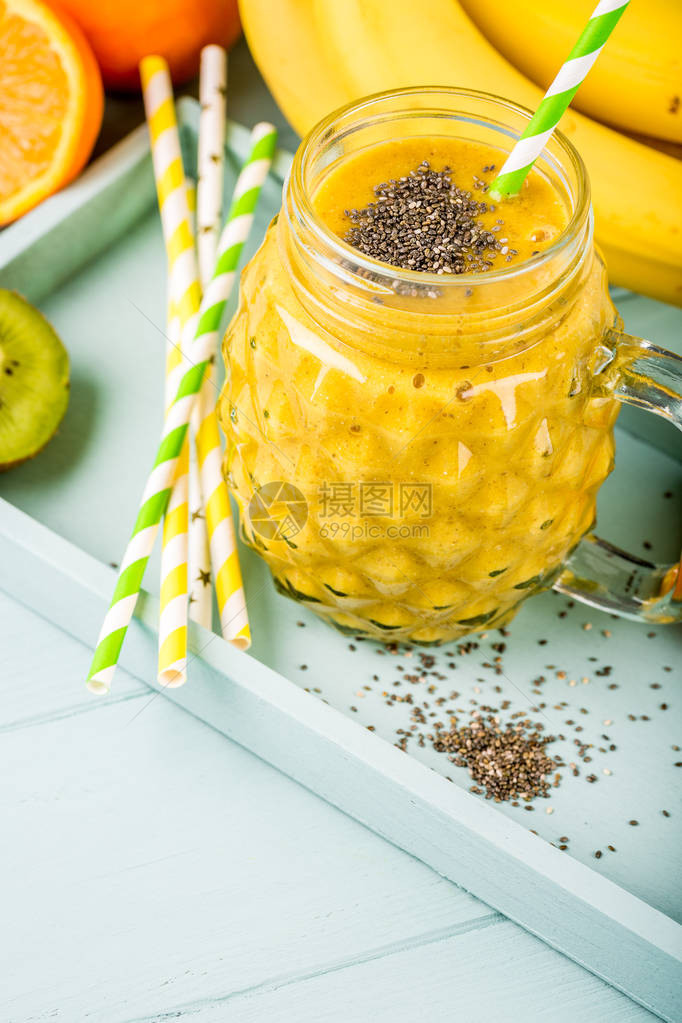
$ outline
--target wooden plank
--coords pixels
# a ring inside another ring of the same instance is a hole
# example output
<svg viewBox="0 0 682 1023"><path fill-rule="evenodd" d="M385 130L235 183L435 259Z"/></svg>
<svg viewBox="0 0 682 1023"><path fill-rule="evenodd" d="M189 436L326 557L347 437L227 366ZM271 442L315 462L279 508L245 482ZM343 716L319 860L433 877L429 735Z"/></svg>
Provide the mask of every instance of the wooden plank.
<svg viewBox="0 0 682 1023"><path fill-rule="evenodd" d="M176 1004L218 998L296 971L316 972L330 963L371 956L391 942L404 944L426 933L448 934L500 918L489 908L169 702L150 693L116 705L96 701L100 710L9 732L0 742L0 811L4 838L0 851L4 927L0 928L0 1018L11 1022L49 1018L117 1021L169 1010ZM82 652L71 638L72 654L62 648L65 670L78 668Z"/></svg>
<svg viewBox="0 0 682 1023"><path fill-rule="evenodd" d="M470 933L443 938L431 937L408 949L382 951L368 961L339 964L322 973L302 978L277 977L259 990L196 1005L177 1005L172 1018L197 1023L261 1023L349 1023L411 1023L423 1019L457 1020L466 1023L516 1023L520 1020L553 1023L651 1023L656 1017L564 958L557 957L548 947L505 921ZM143 1023L162 1020L156 1014Z"/></svg>
<svg viewBox="0 0 682 1023"><path fill-rule="evenodd" d="M192 684L166 695L245 746L451 879L663 1016L672 1019L677 1011L682 959L682 929L670 919L591 870L531 835L528 831L349 720L261 664L200 629L190 629L190 645L193 652ZM113 573L13 508L0 507L0 556L6 584L23 600L73 634L89 640L95 634L110 594ZM153 631L159 614L156 602L145 593L124 649L123 665L145 678L152 678L157 650Z"/></svg>
<svg viewBox="0 0 682 1023"><path fill-rule="evenodd" d="M57 717L90 712L102 706L101 702L95 701L79 682L87 673L91 651L58 628L0 591L0 732L37 723ZM128 700L141 693L148 693L148 687L123 670L119 677L114 702Z"/></svg>

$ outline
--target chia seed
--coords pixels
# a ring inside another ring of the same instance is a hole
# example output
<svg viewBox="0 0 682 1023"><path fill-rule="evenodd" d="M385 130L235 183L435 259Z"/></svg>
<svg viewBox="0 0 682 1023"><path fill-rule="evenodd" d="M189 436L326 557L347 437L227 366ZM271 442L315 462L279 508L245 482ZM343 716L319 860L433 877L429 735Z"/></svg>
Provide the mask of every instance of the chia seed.
<svg viewBox="0 0 682 1023"><path fill-rule="evenodd" d="M467 272L484 272L492 268L494 254L499 253L511 254L514 250L505 249L494 233L485 228L477 218L488 210L489 206L453 183L450 168L435 172L426 160L405 176L379 184L374 189L375 200L362 209L351 209L345 211L354 226L349 229L344 240L367 256L403 269L440 274L459 274Z"/></svg>

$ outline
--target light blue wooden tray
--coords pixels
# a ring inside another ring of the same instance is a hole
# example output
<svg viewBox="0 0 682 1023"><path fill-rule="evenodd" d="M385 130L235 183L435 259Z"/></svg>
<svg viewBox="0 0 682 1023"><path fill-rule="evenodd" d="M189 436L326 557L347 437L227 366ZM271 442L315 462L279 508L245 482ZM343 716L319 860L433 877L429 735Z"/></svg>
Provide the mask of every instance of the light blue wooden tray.
<svg viewBox="0 0 682 1023"><path fill-rule="evenodd" d="M592 756L597 785L565 772L561 787L533 811L492 805L468 793L469 776L428 748L413 747L407 756L395 748L396 729L410 727L410 704L390 701L384 694L403 695L398 664L409 671L416 662L340 636L275 592L262 563L246 550L242 558L255 643L250 654L240 654L211 633L192 627L190 681L184 689L164 694L487 902L667 1019L679 1019L682 976L682 897L679 884L682 813L677 745L682 745L680 705L680 629L648 629L609 618L549 593L528 603L505 638L504 677L491 671L500 634L491 634L468 656L450 647L436 653L440 693L414 692L414 698L429 701L457 689L456 707L507 700L568 740L551 748L573 761L574 721L582 726L581 740L617 750ZM7 594L91 645L111 594L117 562L125 545L161 425L164 303L164 257L146 137L141 128L90 169L80 181L0 236L0 285L17 288L42 308L61 334L72 356L72 404L59 434L37 459L0 478L0 584ZM680 553L682 474L676 435L650 418L627 409L618 432L618 467L599 497L600 531L618 544L670 562ZM627 328L680 351L682 312L623 292L618 299ZM154 689L157 601L144 592L124 649L123 667ZM251 250L277 207L289 157L281 153L263 196ZM189 168L196 143L197 106L184 100L179 108ZM245 152L248 133L235 124L228 135L231 172ZM73 703L94 700L74 678ZM153 563L145 580L152 593L157 585L158 567ZM556 849L562 835L570 836L569 851ZM539 696L532 681L545 675Z"/></svg>

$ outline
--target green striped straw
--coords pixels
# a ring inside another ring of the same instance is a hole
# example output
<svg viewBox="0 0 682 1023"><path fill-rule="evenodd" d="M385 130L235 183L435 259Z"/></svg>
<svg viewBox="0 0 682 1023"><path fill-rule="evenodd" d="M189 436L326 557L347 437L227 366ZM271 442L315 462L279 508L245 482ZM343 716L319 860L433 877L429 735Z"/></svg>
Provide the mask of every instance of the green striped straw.
<svg viewBox="0 0 682 1023"><path fill-rule="evenodd" d="M579 87L591 68L627 6L630 0L600 0L568 58L549 87L538 108L504 164L499 174L490 185L489 196L498 202L502 197L518 194L533 164L544 148Z"/></svg>
<svg viewBox="0 0 682 1023"><path fill-rule="evenodd" d="M189 353L193 363L181 379L173 403L168 410L157 456L142 497L141 506L122 562L113 596L100 633L87 680L88 689L98 694L109 690L129 623L132 618L147 562L153 548L160 521L165 513L195 400L210 362L217 350L220 322L236 277L236 273L243 246L251 228L261 188L268 174L276 145L276 130L271 124L261 123L252 130L250 153L238 176L228 216L218 244L216 269L202 299L195 338Z"/></svg>

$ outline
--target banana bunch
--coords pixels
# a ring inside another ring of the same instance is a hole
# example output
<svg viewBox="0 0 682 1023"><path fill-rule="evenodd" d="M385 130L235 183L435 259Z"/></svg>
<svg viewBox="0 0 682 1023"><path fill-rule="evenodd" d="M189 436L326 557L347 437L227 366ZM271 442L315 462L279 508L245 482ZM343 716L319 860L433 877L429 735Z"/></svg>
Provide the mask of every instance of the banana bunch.
<svg viewBox="0 0 682 1023"><path fill-rule="evenodd" d="M506 19L506 40L517 34L529 51L552 48L551 73L527 67L539 80L551 78L565 58L582 25L578 22L567 46L551 37L551 30L534 38L527 19L519 16L520 7L542 9L542 0L503 4L496 0L432 0L423 8L409 0L240 0L241 19L252 53L275 98L293 127L302 134L333 109L373 92L408 86L445 85L490 92L535 109L543 91L515 68L478 28L464 8L469 6L486 30L495 18ZM682 306L682 161L569 109L559 126L581 153L590 175L598 243L605 254L612 283ZM674 83L677 56L673 51L680 38L671 28L668 39L662 23L655 33L662 50L652 52L651 64L661 73L659 79L643 75L634 64L628 74L613 79L590 107L592 113L632 130L678 142L682 113L660 114L660 95L668 96L670 109L675 107ZM675 22L679 0L648 0L645 11L652 22L656 20L650 8L664 8ZM552 0L551 9L579 8L583 0ZM635 47L634 29L628 29L630 46ZM640 112L629 121L629 108ZM667 54L662 68L659 55Z"/></svg>
<svg viewBox="0 0 682 1023"><path fill-rule="evenodd" d="M682 144L682 2L678 0L646 0L631 3L574 99L575 109L624 131ZM512 3L502 3L498 0L462 0L462 5L477 26L502 55L540 87L547 88L592 13L595 0L516 0Z"/></svg>

